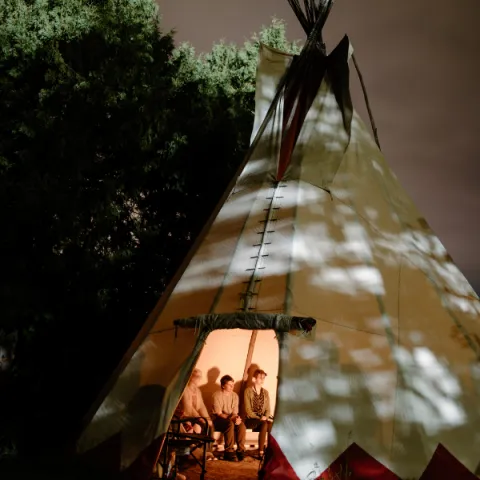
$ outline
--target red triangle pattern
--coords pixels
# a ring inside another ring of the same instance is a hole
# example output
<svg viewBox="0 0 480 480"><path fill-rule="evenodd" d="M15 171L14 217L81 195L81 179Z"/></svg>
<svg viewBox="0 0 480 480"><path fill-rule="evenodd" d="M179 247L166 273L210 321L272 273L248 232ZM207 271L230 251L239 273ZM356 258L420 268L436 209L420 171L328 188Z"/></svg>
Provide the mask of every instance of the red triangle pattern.
<svg viewBox="0 0 480 480"><path fill-rule="evenodd" d="M425 470L419 480L436 480L444 478L446 479L465 480L478 480L478 477L472 473L459 461L441 444L439 444Z"/></svg>
<svg viewBox="0 0 480 480"><path fill-rule="evenodd" d="M402 480L381 463L376 460L358 445L354 442L318 477L309 476L307 480L356 480ZM439 444L431 460L419 480L438 480L444 478L459 480L479 480L476 476L472 473L447 450L443 445ZM259 480L300 480L274 438L270 435L263 465L259 473Z"/></svg>
<svg viewBox="0 0 480 480"><path fill-rule="evenodd" d="M318 480L378 480L400 480L399 477L392 472L386 467L375 459L359 446L353 442L318 478Z"/></svg>
<svg viewBox="0 0 480 480"><path fill-rule="evenodd" d="M269 435L268 443L263 464L258 475L259 480L299 480L299 477L298 477L273 436Z"/></svg>

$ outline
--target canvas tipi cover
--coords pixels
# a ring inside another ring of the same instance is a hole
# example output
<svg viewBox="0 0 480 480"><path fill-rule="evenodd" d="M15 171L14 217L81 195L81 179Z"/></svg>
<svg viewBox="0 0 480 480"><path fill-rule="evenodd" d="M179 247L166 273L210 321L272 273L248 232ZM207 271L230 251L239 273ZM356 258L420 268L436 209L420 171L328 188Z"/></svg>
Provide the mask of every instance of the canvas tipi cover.
<svg viewBox="0 0 480 480"><path fill-rule="evenodd" d="M312 33L299 58L261 46L257 74L255 119L251 151L235 183L180 271L103 393L77 446L80 453L116 451L120 469L129 470L153 445L156 450L209 333L217 328L275 329L281 347L275 421L262 474L264 478L331 478L347 471L345 478L439 478L438 471L456 478L471 478L480 461L480 301L399 183L361 119L351 108L348 86L348 63L352 50L347 38L327 57L318 44L318 30ZM306 335L300 321L315 318L316 327ZM312 32L319 24L320 9L309 23Z"/></svg>

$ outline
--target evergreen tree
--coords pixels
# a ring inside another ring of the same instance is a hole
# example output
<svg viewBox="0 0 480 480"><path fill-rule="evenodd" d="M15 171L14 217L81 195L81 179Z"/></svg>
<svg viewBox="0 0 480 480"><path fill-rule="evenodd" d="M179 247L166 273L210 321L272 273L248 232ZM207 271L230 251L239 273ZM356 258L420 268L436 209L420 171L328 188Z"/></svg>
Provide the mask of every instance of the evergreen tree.
<svg viewBox="0 0 480 480"><path fill-rule="evenodd" d="M285 41L285 24L277 20L241 47L220 43L209 54L198 56L187 43L175 49L171 34L162 34L153 0L4 0L0 7L0 221L3 226L0 242L3 258L0 282L0 328L5 337L16 338L12 366L0 379L3 389L0 428L5 448L13 442L26 449L65 440L65 436L93 398L144 321L198 233L245 153L253 121L255 71L260 40L283 50L298 51L298 47Z"/></svg>

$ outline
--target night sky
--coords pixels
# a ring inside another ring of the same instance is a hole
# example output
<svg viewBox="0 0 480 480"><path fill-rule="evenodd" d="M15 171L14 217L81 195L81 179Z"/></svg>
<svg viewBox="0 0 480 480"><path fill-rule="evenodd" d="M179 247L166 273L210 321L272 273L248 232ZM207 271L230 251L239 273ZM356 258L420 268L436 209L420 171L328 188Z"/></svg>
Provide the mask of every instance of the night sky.
<svg viewBox="0 0 480 480"><path fill-rule="evenodd" d="M423 0L419 1L367 0L336 0L324 32L328 50L332 50L344 34L348 34L353 44L367 88L383 151L391 167L472 285L480 293L480 257L477 247L480 243L480 152L479 114L480 110L478 46L480 42L480 0ZM286 0L159 0L163 30L176 29L176 41L189 41L199 51L209 51L213 42L222 39L239 43L270 22L272 15L287 21L289 39L304 39L304 34ZM351 83L354 105L367 123L368 119L357 76L352 70Z"/></svg>

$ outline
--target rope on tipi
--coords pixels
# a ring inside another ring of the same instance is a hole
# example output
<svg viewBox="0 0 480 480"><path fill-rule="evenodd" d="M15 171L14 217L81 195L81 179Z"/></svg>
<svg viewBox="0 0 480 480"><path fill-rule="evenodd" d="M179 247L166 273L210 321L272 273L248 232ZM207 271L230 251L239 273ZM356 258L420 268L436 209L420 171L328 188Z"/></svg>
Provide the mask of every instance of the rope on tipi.
<svg viewBox="0 0 480 480"><path fill-rule="evenodd" d="M354 64L357 74L359 78L368 113L374 138L377 145L380 150L381 150L377 129L368 97L366 87L363 78L363 76L360 70L358 63L354 54L352 54L352 60Z"/></svg>

